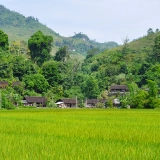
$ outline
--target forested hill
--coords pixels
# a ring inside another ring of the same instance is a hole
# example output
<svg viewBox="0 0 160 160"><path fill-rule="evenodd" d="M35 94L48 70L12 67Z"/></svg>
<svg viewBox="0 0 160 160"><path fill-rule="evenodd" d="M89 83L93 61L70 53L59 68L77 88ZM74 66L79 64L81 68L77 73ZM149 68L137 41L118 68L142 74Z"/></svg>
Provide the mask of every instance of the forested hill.
<svg viewBox="0 0 160 160"><path fill-rule="evenodd" d="M140 37L131 41L130 43L129 40L129 36L128 39L127 45L130 50L130 53L141 54L139 53L144 53L148 52L146 53L152 52L154 44L156 43L154 42L156 37L159 36L160 36L159 28L158 30L157 28L154 32L152 28L149 28L147 32L146 30L146 35L145 35L142 37ZM119 50L123 48L123 45L120 46L113 49L111 50Z"/></svg>
<svg viewBox="0 0 160 160"><path fill-rule="evenodd" d="M4 32L8 34L10 42L11 41L18 41L20 40L27 41L30 37L32 35L39 30L43 32L44 34L53 36L54 42L55 48L54 46L54 51L57 51L59 47L66 45L69 47L70 51L84 55L86 55L87 51L94 48L99 48L100 50L104 50L104 49L117 47L119 45L115 42L111 42L99 43L94 40L90 40L87 35L81 33L81 32L76 34L72 37L65 37L61 36L45 25L41 23L40 23L38 19L33 17L33 16L26 17L16 12L10 10L6 8L2 5L0 5L0 27Z"/></svg>
<svg viewBox="0 0 160 160"><path fill-rule="evenodd" d="M148 32L148 35L129 43L127 37L122 46L101 52L96 47L89 51L83 63L80 62L76 55L74 61L71 57L66 46L60 48L54 56L50 54L52 47L53 37L45 35L40 31L37 32L29 38L27 46L29 50L25 50L21 44L13 44L9 45L8 39L8 35L0 29L0 59L1 57L0 66L0 80L2 84L8 84L6 90L1 89L2 97L2 108L10 108L10 106L17 104L26 96L45 96L48 101L48 106L53 107L53 102L54 102L61 98L69 98L78 97L78 100L82 102L87 98L88 99L104 98L109 100L106 105L112 107L113 98L117 97L120 99L122 107L126 107L128 103L133 108L156 108L160 107L160 49L160 33L158 29L156 32ZM123 96L118 92L116 95L110 95L110 87L113 85L127 85L130 93ZM72 39L84 39L84 41L88 41L88 37L82 34L76 34ZM21 84L13 88L12 83L17 82ZM103 104L98 104L98 107L103 107ZM83 108L83 103L79 105Z"/></svg>
<svg viewBox="0 0 160 160"><path fill-rule="evenodd" d="M145 87L146 84L147 86L147 80L151 79L152 80L156 81L159 87L160 87L159 78L160 61L159 57L160 49L158 48L160 45L160 32L158 29L154 32L151 28L147 31L147 35L144 36L134 40L130 43L128 38L125 40L123 45L109 50L106 50L101 53L96 55L92 54L85 59L85 62L82 67L83 72L84 72L95 77L99 80L99 86L103 89L115 84L129 84L133 82L135 82L140 87Z"/></svg>

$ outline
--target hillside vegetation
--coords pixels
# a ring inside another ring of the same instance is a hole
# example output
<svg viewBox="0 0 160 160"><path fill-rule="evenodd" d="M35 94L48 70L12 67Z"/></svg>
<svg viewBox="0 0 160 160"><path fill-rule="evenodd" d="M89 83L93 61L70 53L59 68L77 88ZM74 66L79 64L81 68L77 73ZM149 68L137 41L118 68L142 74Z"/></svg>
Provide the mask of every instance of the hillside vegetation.
<svg viewBox="0 0 160 160"><path fill-rule="evenodd" d="M160 107L159 89L160 85L160 33L158 29L154 33L150 28L147 35L131 42L126 38L123 45L112 49L107 49L103 50L99 47L92 47L88 50L85 46L91 42L87 36L81 33L76 34L72 37L68 38L64 46L62 46L58 43L57 49L53 55L52 52L52 48L55 41L53 34L59 38L64 42L64 38L55 33L49 35L44 33L43 31L38 31L34 33L28 38L27 42L22 41L20 42L14 41L9 44L8 35L5 31L0 30L0 55L1 59L0 64L0 80L3 81L5 80L9 82L9 86L6 90L2 90L2 94L3 100L2 107L6 108L19 103L24 96L46 96L48 101L48 106L53 106L53 103L60 98L69 98L78 97L79 102L79 107L84 107L83 103L86 98L89 99L103 98L108 100L106 105L112 107L111 102L112 104L114 98L119 98L121 102L121 107L125 107L129 104L133 108L156 108ZM112 96L109 95L111 85L127 85L129 89L129 93L125 93L122 97L119 93ZM77 56L77 54L73 54L74 51L69 48L72 40L83 54L87 50L85 60L82 56ZM22 85L15 88L12 87L12 82L19 81ZM33 22L33 29L35 25L40 25L37 19L32 18ZM99 43L92 41L92 46ZM4 95L9 95L6 97L13 97L8 100ZM24 16L22 20L27 20ZM79 41L83 41L83 44ZM77 44L81 46L79 48Z"/></svg>
<svg viewBox="0 0 160 160"><path fill-rule="evenodd" d="M125 82L116 82L117 76L125 76L125 81L128 75L133 76L136 80L132 80L140 85L141 85L141 83L138 75L140 71L145 64L151 65L152 61L154 61L154 56L153 52L155 45L155 39L160 36L160 32L155 32L157 33L152 32L154 33L147 34L147 35L137 39L130 42L125 43L125 44L115 48L108 50L103 51L101 54L92 55L92 56L88 58L87 57L83 66L83 70L93 75L102 74L101 72L104 72L105 76L110 76L108 77L109 83L108 87L109 86L113 84L122 83L126 84L126 80ZM156 61L157 64L160 61ZM144 85L143 82L142 85Z"/></svg>
<svg viewBox="0 0 160 160"><path fill-rule="evenodd" d="M10 42L11 41L27 41L31 35L32 35L39 30L43 32L44 34L53 36L54 42L53 54L57 51L59 47L66 45L68 46L69 50L73 52L74 53L78 53L82 55L86 56L88 50L92 49L93 48L98 48L101 50L103 50L107 48L112 48L118 46L117 42L113 42L99 43L89 39L87 35L80 33L75 34L73 37L63 37L49 28L45 25L40 23L38 19L33 17L33 16L26 17L16 12L10 10L1 5L0 6L0 27L4 32L8 34Z"/></svg>
<svg viewBox="0 0 160 160"><path fill-rule="evenodd" d="M131 53L138 53L136 54L147 53L152 52L154 44L155 44L154 41L157 36L160 36L160 32L158 31L154 31L156 32L152 32L148 34L146 31L146 35L145 35L142 37L135 39L129 43L128 42L128 46L130 49ZM122 49L123 45L121 45L121 46L113 48L112 50L115 50ZM129 37L127 37L128 39L129 41Z"/></svg>

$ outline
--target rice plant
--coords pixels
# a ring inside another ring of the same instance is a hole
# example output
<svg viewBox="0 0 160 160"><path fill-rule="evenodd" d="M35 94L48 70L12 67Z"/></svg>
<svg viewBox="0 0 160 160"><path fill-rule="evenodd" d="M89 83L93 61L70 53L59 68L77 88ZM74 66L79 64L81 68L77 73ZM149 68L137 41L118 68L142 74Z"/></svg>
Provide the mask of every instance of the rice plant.
<svg viewBox="0 0 160 160"><path fill-rule="evenodd" d="M51 160L113 160L137 160L141 159L146 160L160 160L160 110L125 110L113 109L111 110L105 109L35 109L19 109L7 111L5 110L0 110L0 160L45 160L43 159Z"/></svg>

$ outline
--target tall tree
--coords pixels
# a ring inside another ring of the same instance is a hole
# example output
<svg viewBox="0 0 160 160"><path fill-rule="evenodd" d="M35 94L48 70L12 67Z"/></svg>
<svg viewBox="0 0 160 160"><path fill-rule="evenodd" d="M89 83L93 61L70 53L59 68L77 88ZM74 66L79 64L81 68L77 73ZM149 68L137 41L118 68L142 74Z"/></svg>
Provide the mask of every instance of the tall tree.
<svg viewBox="0 0 160 160"><path fill-rule="evenodd" d="M158 86L156 82L151 80L148 80L149 94L150 97L157 98L158 92Z"/></svg>
<svg viewBox="0 0 160 160"><path fill-rule="evenodd" d="M44 75L44 76L48 82L51 86L55 86L59 83L60 79L60 73L58 71L58 62L54 61L47 61L49 62L45 62L42 66L42 75Z"/></svg>
<svg viewBox="0 0 160 160"><path fill-rule="evenodd" d="M158 27L155 32L158 33L159 31Z"/></svg>
<svg viewBox="0 0 160 160"><path fill-rule="evenodd" d="M90 58L97 54L101 52L102 51L98 48L92 48L94 49L90 49L87 53L86 59Z"/></svg>
<svg viewBox="0 0 160 160"><path fill-rule="evenodd" d="M63 46L65 47L61 47L56 53L55 56L55 60L58 61L63 61L63 62L67 60L69 57L68 47L67 46Z"/></svg>
<svg viewBox="0 0 160 160"><path fill-rule="evenodd" d="M35 64L30 60L26 60L23 55L19 55L21 56L15 56L11 62L13 67L13 76L16 77L18 77L21 81L23 77L25 74L33 74L37 73L38 69L38 66Z"/></svg>
<svg viewBox="0 0 160 160"><path fill-rule="evenodd" d="M43 75L39 74L29 74L31 75L26 75L23 79L23 81L25 84L26 89L33 90L37 92L38 93L46 92L49 87L49 85L47 81Z"/></svg>
<svg viewBox="0 0 160 160"><path fill-rule="evenodd" d="M97 98L98 97L100 93L98 85L98 83L97 79L93 78L95 77L89 76L88 76L85 82L82 83L82 92L84 93L85 97L90 98Z"/></svg>
<svg viewBox="0 0 160 160"><path fill-rule="evenodd" d="M147 32L148 35L154 33L152 28L149 28Z"/></svg>
<svg viewBox="0 0 160 160"><path fill-rule="evenodd" d="M1 30L0 31L0 49L4 50L5 51L9 49L8 35L6 34Z"/></svg>
<svg viewBox="0 0 160 160"><path fill-rule="evenodd" d="M123 41L123 42L122 54L127 54L128 52L128 48L129 50L128 46L129 38L127 36Z"/></svg>
<svg viewBox="0 0 160 160"><path fill-rule="evenodd" d="M148 80L149 93L148 91L149 95L149 96L147 100L148 103L145 105L145 108L159 108L160 104L160 99L158 97L158 86L156 82L151 80Z"/></svg>
<svg viewBox="0 0 160 160"><path fill-rule="evenodd" d="M156 61L160 62L160 36L157 36L155 39L155 44L153 50L153 55L152 55L155 62L158 62Z"/></svg>
<svg viewBox="0 0 160 160"><path fill-rule="evenodd" d="M46 36L40 31L37 32L33 35L31 37L28 41L28 47L30 51L30 55L32 60L39 65L40 65L45 61L49 60L50 56L50 54L52 47L53 37L51 36Z"/></svg>
<svg viewBox="0 0 160 160"><path fill-rule="evenodd" d="M155 63L157 64L151 66L147 69L145 75L144 73L144 78L147 80L145 81L150 80L155 81L160 87L160 80L159 82L160 76L160 64L159 63Z"/></svg>

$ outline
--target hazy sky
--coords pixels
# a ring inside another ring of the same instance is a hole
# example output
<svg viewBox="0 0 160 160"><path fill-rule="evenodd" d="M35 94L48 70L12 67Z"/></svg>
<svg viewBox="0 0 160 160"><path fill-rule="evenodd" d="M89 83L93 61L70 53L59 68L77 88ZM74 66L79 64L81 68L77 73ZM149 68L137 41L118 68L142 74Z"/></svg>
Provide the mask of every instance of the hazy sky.
<svg viewBox="0 0 160 160"><path fill-rule="evenodd" d="M151 28L155 31L158 27L160 30L160 0L0 0L0 4L13 11L19 12L25 16L33 16L39 19L40 22L46 25L53 30L61 35L66 37L74 35L74 32L78 33L81 32L89 36L90 39L95 39L99 42L111 41L115 41L120 44L121 44L127 35L130 40L135 39L144 35L146 35L148 29Z"/></svg>

